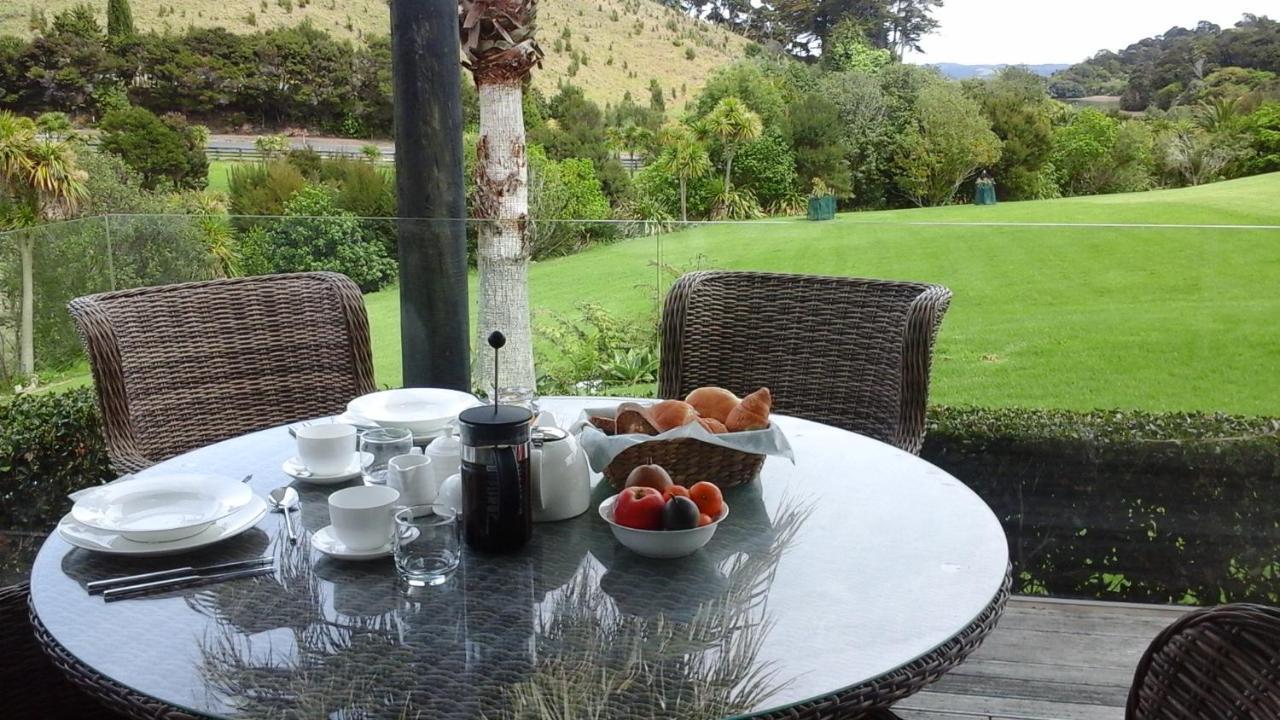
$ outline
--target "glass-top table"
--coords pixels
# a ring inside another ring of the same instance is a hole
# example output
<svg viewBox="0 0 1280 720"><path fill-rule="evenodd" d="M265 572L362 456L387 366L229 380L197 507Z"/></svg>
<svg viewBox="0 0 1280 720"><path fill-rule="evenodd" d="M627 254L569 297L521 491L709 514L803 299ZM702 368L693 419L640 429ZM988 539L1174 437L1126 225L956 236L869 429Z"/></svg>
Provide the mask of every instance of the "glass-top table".
<svg viewBox="0 0 1280 720"><path fill-rule="evenodd" d="M650 561L618 545L594 509L564 522L535 525L533 542L516 555L494 556L465 552L461 569L443 586L405 592L390 559L344 563L285 541L283 516L271 512L249 532L202 551L170 558L122 559L74 549L54 534L45 542L31 574L33 618L42 641L72 678L117 708L142 718L160 709L221 718L507 718L562 717L642 718L811 717L883 707L918 690L964 659L996 622L1008 595L1008 549L1000 524L987 506L957 479L916 457L865 437L812 422L774 415L795 449L796 462L770 457L756 482L724 492L732 511L708 546L687 559ZM273 555L276 574L110 604L83 591L85 582L129 573L255 557ZM260 495L289 481L280 464L294 454L294 442L283 426L229 440L169 460L154 469L215 472L239 477L252 473L251 485ZM302 495L301 519L308 532L328 525L327 494L337 489L296 484ZM601 399L549 398L539 401L565 427ZM602 481L593 493L596 505L612 492Z"/></svg>

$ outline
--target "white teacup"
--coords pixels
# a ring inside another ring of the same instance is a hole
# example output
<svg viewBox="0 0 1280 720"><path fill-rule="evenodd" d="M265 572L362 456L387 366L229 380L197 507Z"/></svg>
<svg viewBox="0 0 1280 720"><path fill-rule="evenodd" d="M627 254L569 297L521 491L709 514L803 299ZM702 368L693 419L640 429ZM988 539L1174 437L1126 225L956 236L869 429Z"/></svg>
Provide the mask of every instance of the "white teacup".
<svg viewBox="0 0 1280 720"><path fill-rule="evenodd" d="M336 475L346 470L351 466L357 447L357 432L353 426L335 423L304 426L296 430L297 451L300 460L307 470L316 475Z"/></svg>
<svg viewBox="0 0 1280 720"><path fill-rule="evenodd" d="M395 507L400 495L398 490L384 485L347 487L328 496L330 520L339 541L348 548L355 551L371 551L384 546L390 541L393 532Z"/></svg>
<svg viewBox="0 0 1280 720"><path fill-rule="evenodd" d="M388 486L397 489L400 493L399 505L405 506L426 505L434 502L437 492L436 479L431 467L432 462L431 458L417 454L405 454L392 457L388 464Z"/></svg>

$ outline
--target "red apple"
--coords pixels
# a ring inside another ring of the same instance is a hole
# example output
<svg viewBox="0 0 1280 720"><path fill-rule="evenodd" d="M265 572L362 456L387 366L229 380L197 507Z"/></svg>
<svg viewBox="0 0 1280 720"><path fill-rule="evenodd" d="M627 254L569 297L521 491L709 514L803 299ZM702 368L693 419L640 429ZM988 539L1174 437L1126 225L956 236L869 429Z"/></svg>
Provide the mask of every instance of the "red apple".
<svg viewBox="0 0 1280 720"><path fill-rule="evenodd" d="M654 488L643 486L635 486L623 490L617 497L614 509L614 520L617 524L634 529L651 530L661 530L663 526L663 513L665 502L661 494Z"/></svg>

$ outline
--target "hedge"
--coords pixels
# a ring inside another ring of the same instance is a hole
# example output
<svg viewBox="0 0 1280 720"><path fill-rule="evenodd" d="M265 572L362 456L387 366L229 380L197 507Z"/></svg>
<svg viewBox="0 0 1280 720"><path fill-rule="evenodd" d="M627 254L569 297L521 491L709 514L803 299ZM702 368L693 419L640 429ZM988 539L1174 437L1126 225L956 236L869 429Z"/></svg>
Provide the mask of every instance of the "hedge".
<svg viewBox="0 0 1280 720"><path fill-rule="evenodd" d="M63 393L21 394L0 402L0 529L51 529L68 507L67 494L77 489L104 481L112 476L100 428L100 419L92 389L84 388Z"/></svg>
<svg viewBox="0 0 1280 720"><path fill-rule="evenodd" d="M1008 533L1018 592L1148 602L1201 604L1234 601L1280 602L1280 440L1280 420L1206 414L998 409L936 407L931 410L923 457L963 480L993 508Z"/></svg>
<svg viewBox="0 0 1280 720"><path fill-rule="evenodd" d="M1018 592L1152 602L1209 603L1248 600L1280 605L1280 451L1280 420L1219 415L1119 411L1082 413L1052 410L933 407L922 456L963 480L993 508L1009 536ZM0 528L50 529L67 508L66 493L111 477L92 391L82 389L64 393L18 396L0 403Z"/></svg>

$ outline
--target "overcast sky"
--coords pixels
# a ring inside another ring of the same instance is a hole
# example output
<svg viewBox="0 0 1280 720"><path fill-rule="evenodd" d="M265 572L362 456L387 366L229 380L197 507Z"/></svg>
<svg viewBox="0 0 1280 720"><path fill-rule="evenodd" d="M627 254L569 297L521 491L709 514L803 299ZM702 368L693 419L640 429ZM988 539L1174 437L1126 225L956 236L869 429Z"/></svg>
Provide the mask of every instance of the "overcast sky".
<svg viewBox="0 0 1280 720"><path fill-rule="evenodd" d="M941 23L940 30L922 41L924 54L912 54L907 60L919 63L955 62L965 64L1076 63L1103 49L1117 50L1140 39L1161 33L1176 25L1190 27L1204 19L1226 27L1233 25L1245 12L1280 17L1280 0L948 0L934 15Z"/></svg>

